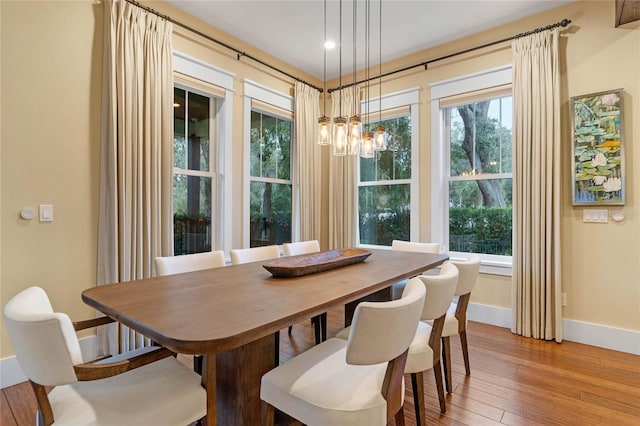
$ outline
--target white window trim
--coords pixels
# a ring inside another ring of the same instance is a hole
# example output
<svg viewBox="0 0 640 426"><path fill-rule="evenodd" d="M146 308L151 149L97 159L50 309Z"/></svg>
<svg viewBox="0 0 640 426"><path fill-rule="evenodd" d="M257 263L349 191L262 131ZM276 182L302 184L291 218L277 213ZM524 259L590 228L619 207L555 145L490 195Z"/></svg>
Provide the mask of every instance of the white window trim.
<svg viewBox="0 0 640 426"><path fill-rule="evenodd" d="M174 50L173 55L173 63L174 71L191 77L196 78L224 89L224 97L221 102L215 104L219 106L216 115L218 123L216 138L216 157L215 170L217 178L213 183L216 187L217 196L215 202L218 207L215 224L217 231L213 237L212 246L228 253L232 247L233 214L232 207L232 184L231 180L232 172L232 131L233 127L232 118L235 74L222 69L183 53Z"/></svg>
<svg viewBox="0 0 640 426"><path fill-rule="evenodd" d="M371 98L361 102L361 111L367 111L372 114L391 109L409 106L411 122L411 179L406 179L389 181L388 184L410 184L410 196L411 200L410 207L411 214L410 221L410 240L419 240L419 222L420 218L419 203L419 96L420 87L415 87L404 90L387 94L380 97ZM358 181L357 186L371 186L378 185L380 181L373 181L376 183L360 182L360 172L359 168L360 162L358 161L357 172ZM388 247L386 246L363 244L359 247L380 248Z"/></svg>
<svg viewBox="0 0 640 426"><path fill-rule="evenodd" d="M243 115L244 119L243 150L243 191L242 236L243 247L250 247L250 234L249 230L250 218L250 184L251 180L263 180L260 178L250 178L250 156L252 99L270 104L289 112L293 113L294 105L294 100L292 96L277 91L245 78L244 83L244 98ZM298 225L298 217L296 193L293 180L289 181L285 181L274 179L268 179L269 182L283 183L292 184L292 240L297 233ZM292 120L291 151L290 160L295 161L293 153L295 148L295 132Z"/></svg>
<svg viewBox="0 0 640 426"><path fill-rule="evenodd" d="M448 152L442 144L443 136L447 130L443 125L444 121L440 106L440 99L447 97L484 89L501 86L512 83L512 67L510 63L499 67L476 73L459 76L454 78L433 83L429 85L431 96L431 196L431 227L433 240L441 242L443 247L448 247L448 236L445 230L448 217L448 203L443 201L443 194L448 194L448 190L444 176L445 176ZM481 273L510 276L512 275L512 257L481 254ZM454 252L448 252L451 259L462 259L466 257L466 253Z"/></svg>

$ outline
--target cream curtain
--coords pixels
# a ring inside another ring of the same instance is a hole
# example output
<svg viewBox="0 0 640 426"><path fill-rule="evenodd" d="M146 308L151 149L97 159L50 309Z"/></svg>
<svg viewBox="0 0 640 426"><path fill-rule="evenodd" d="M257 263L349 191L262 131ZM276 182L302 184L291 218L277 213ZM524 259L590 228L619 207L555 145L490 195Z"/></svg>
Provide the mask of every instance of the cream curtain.
<svg viewBox="0 0 640 426"><path fill-rule="evenodd" d="M100 206L99 220L97 281L98 285L151 277L154 257L171 253L172 141L173 100L172 61L172 24L122 0L105 1L102 126L101 133ZM123 326L118 330L114 327L98 330L99 350L103 354L130 350L150 344L147 339Z"/></svg>
<svg viewBox="0 0 640 426"><path fill-rule="evenodd" d="M563 337L561 304L560 221L560 182L561 176L560 139L560 89L558 41L559 33L556 29L535 34L515 40L512 45L513 59L513 99L514 117L513 134L514 156L514 226L513 275L513 332L520 335L561 342Z"/></svg>
<svg viewBox="0 0 640 426"><path fill-rule="evenodd" d="M322 180L321 147L317 142L317 124L319 116L319 91L304 83L298 82L295 85L295 103L294 117L295 121L294 168L294 177L299 183L293 186L298 188L299 217L300 241L313 240L319 240L321 231L321 188Z"/></svg>
<svg viewBox="0 0 640 426"><path fill-rule="evenodd" d="M329 166L329 249L354 247L358 244L357 225L357 178L356 174L358 157L349 155L341 157L330 155ZM332 93L331 115L332 119L340 115L347 116L360 111L359 89L355 86Z"/></svg>

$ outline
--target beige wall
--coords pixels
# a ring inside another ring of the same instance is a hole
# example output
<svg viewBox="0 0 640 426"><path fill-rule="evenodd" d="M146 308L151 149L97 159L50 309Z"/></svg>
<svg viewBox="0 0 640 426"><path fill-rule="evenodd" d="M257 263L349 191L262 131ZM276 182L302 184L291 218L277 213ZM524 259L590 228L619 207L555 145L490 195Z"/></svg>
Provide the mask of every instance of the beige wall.
<svg viewBox="0 0 640 426"><path fill-rule="evenodd" d="M95 283L96 263L101 68L102 64L102 4L90 1L74 2L1 2L0 7L2 140L0 210L0 305L28 285L39 284L49 293L55 308L69 313L73 320L89 317L94 313L81 302L80 293ZM640 30L636 28L613 28L614 1L580 2L387 64L383 72L505 37L567 18L574 20L563 39L562 92L564 157L562 225L563 287L569 299L563 315L569 319L640 331L640 177L633 166L640 164L640 130L637 118L640 110ZM613 210L624 212L626 219L621 223L585 224L581 221L583 208L572 208L570 192L570 135L568 99L572 96L621 87L625 89L625 130L627 177L627 206ZM420 68L393 77L383 84L383 93L419 86L420 92L421 239L430 240L429 147L430 121L428 83L508 63L512 60L509 46L503 45L434 65L426 72ZM237 74L233 116L234 194L242 190L242 80L247 78L291 94L291 83L273 71L256 69L248 60L236 61L235 55L176 28L175 48ZM510 307L510 277L482 275L472 298L476 303L502 307ZM51 224L19 219L20 209L50 203L55 205L55 219ZM163 3L153 2L152 7L217 37L225 36ZM13 353L3 326L1 334L1 359ZM233 223L233 246L241 245L241 223ZM317 81L272 59L266 59L318 85ZM234 40L234 44L261 58L266 56ZM236 200L232 210L241 211L240 200ZM323 236L328 233L325 221ZM326 201L326 181L323 196Z"/></svg>

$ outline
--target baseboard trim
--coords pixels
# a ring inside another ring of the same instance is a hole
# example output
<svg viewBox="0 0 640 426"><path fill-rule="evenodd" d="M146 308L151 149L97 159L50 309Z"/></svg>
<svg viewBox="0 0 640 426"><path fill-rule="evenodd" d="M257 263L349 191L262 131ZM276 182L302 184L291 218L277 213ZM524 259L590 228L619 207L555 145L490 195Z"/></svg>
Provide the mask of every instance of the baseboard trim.
<svg viewBox="0 0 640 426"><path fill-rule="evenodd" d="M633 354L640 355L640 332L631 330L605 326L597 324L565 319L563 322L564 328L564 337L566 340L609 349Z"/></svg>
<svg viewBox="0 0 640 426"><path fill-rule="evenodd" d="M563 319L564 336L564 340L633 354L640 355L640 331L629 330L569 319ZM488 324L510 329L512 324L512 310L509 308L505 308L474 303L469 303L468 307L467 316L469 320Z"/></svg>
<svg viewBox="0 0 640 426"><path fill-rule="evenodd" d="M8 387L26 381L27 377L20 366L15 356L11 356L0 360L0 388ZM78 339L83 357L83 359L88 360L95 359L97 356L97 339L95 335Z"/></svg>

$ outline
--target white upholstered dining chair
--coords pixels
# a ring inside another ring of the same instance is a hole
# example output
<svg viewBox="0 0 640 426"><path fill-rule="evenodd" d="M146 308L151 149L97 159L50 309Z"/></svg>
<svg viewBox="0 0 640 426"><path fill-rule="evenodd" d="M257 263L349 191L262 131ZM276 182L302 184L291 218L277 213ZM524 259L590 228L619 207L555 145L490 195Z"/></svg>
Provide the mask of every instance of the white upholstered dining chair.
<svg viewBox="0 0 640 426"><path fill-rule="evenodd" d="M426 293L424 306L416 334L409 348L405 372L411 374L414 402L417 424L425 424L424 380L423 372L433 369L441 413L446 412L446 408L440 358L440 351L442 331L447 311L452 301L459 275L457 268L453 264L446 262L441 267L439 275L421 275L411 280L420 279L426 287Z"/></svg>
<svg viewBox="0 0 640 426"><path fill-rule="evenodd" d="M5 323L19 363L28 378L36 397L38 408L37 425L139 425L143 424L166 425L185 425L193 423L206 415L206 392L201 385L201 377L176 360L173 353L164 348L148 347L128 353L84 363L75 331L111 322L108 317L79 322L74 324L66 314L54 312L46 293L41 287L30 287L13 297L4 307ZM45 387L54 387L48 394Z"/></svg>
<svg viewBox="0 0 640 426"><path fill-rule="evenodd" d="M471 254L465 261L448 261L456 266L459 271L459 276L455 294L458 298L457 303L452 304L448 310L444 323L442 334L442 352L444 375L447 394L452 392L451 354L450 345L450 336L459 335L461 344L466 375L470 375L469 355L466 332L467 322L467 310L471 293L474 287L479 274L480 264L480 257L476 254Z"/></svg>
<svg viewBox="0 0 640 426"><path fill-rule="evenodd" d="M280 252L277 245L271 245L267 246L263 246L240 249L232 249L230 252L232 265L236 265L253 262L275 259L280 257ZM279 364L280 350L280 332L278 331L274 333L275 345L275 351L274 356L276 366Z"/></svg>
<svg viewBox="0 0 640 426"><path fill-rule="evenodd" d="M295 242L282 244L284 256L293 256L314 253L320 252L320 246L318 240L309 240L307 241ZM316 344L326 340L327 320L327 314L324 313L312 318L311 321L314 327L315 340ZM292 331L292 326L289 326L288 331L290 335Z"/></svg>
<svg viewBox="0 0 640 426"><path fill-rule="evenodd" d="M332 338L313 347L264 375L261 382L260 397L267 405L267 425L273 425L275 408L310 426L343 425L385 425L394 417L398 426L404 424L404 383L403 374L408 347L414 337L424 302L425 286L419 281L408 284L401 299L387 302L361 302L356 308L348 339Z"/></svg>
<svg viewBox="0 0 640 426"><path fill-rule="evenodd" d="M232 249L230 253L231 257L231 261L233 265L273 259L280 257L280 252L277 245L271 245L267 246L264 246L240 249Z"/></svg>
<svg viewBox="0 0 640 426"><path fill-rule="evenodd" d="M392 250L413 252L438 254L440 250L440 243L430 243L396 240L392 240ZM391 288L392 299L395 299L399 298L408 280L404 280L394 284Z"/></svg>
<svg viewBox="0 0 640 426"><path fill-rule="evenodd" d="M224 252L220 250L215 251L175 256L155 257L156 276L163 276L196 271L221 267L225 266ZM193 365L194 371L200 374L202 373L203 359L203 355L194 355L193 360Z"/></svg>
<svg viewBox="0 0 640 426"><path fill-rule="evenodd" d="M224 252L220 250L215 251L175 256L155 257L156 276L162 276L214 268L225 266Z"/></svg>
<svg viewBox="0 0 640 426"><path fill-rule="evenodd" d="M292 256L320 252L320 246L318 240L310 240L306 241L287 243L282 244L284 256Z"/></svg>
<svg viewBox="0 0 640 426"><path fill-rule="evenodd" d="M392 240L392 250L396 250L413 252L430 253L439 253L440 247L439 243L430 243L416 242L397 240Z"/></svg>
<svg viewBox="0 0 640 426"><path fill-rule="evenodd" d="M409 348L405 369L405 373L411 374L413 394L417 424L425 424L424 385L423 372L433 368L441 412L445 413L446 409L441 366L440 361L440 350L442 330L444 326L445 317L452 300L455 291L458 278L458 269L450 263L445 262L440 271L439 275L420 275L409 280L407 285L421 283L427 290L419 324L413 340ZM351 328L347 327L336 334L336 338L347 339Z"/></svg>

